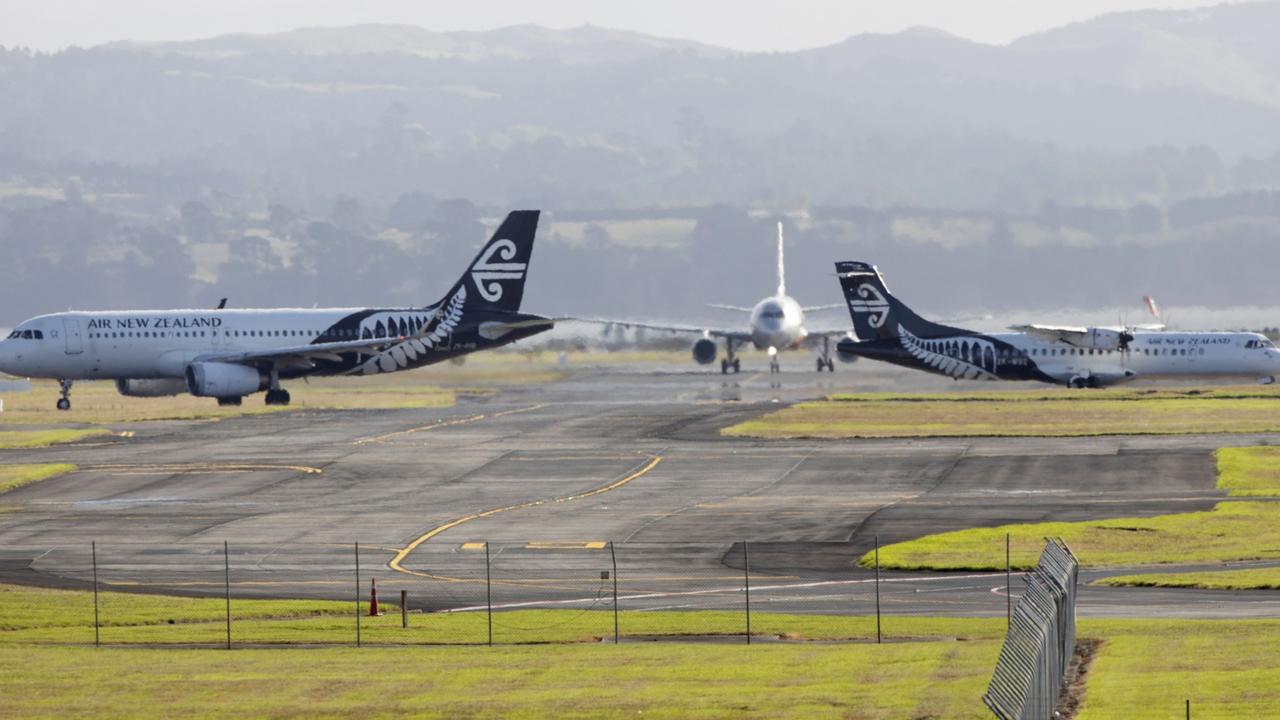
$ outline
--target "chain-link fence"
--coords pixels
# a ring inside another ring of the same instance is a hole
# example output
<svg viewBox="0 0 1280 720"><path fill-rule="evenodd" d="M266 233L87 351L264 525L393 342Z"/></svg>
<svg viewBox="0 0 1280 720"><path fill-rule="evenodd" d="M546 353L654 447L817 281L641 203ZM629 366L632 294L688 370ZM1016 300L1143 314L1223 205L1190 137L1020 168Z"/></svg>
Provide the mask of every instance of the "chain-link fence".
<svg viewBox="0 0 1280 720"><path fill-rule="evenodd" d="M950 587L963 582L970 603L961 614L989 617L1005 613L1002 572L958 575L883 573L857 565L860 554L844 543L570 543L501 541L424 544L409 551L361 543L255 545L232 542L171 544L79 543L53 547L0 549L0 563L25 584L53 586L81 592L49 595L27 617L8 622L6 639L32 642L180 644L196 646L296 644L444 644L620 642L675 638L742 643L796 639L822 639L870 642L928 635L935 631L890 616L953 616L962 601Z"/></svg>
<svg viewBox="0 0 1280 720"><path fill-rule="evenodd" d="M1026 588L1013 611L1004 644L984 701L997 717L1007 720L1047 719L1053 716L1066 672L1074 653L1076 628L1075 617L1078 561L1061 540L1047 540L1036 569L1025 577Z"/></svg>

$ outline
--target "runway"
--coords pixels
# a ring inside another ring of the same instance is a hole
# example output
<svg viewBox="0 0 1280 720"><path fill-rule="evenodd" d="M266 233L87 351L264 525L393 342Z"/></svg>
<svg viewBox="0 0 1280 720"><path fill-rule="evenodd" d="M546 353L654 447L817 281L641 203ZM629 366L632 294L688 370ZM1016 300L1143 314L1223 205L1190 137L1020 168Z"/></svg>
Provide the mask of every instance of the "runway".
<svg viewBox="0 0 1280 720"><path fill-rule="evenodd" d="M1214 488L1214 448L1277 442L1277 436L1129 437L1070 439L971 439L780 442L721 438L719 428L790 402L865 383L856 373L724 376L627 368L579 368L558 382L509 388L441 410L291 412L223 420L131 424L135 436L36 450L0 450L0 463L71 462L80 470L0 496L0 580L81 587L91 575L90 542L97 542L99 578L115 589L220 594L226 541L236 596L351 598L357 541L363 578L374 577L386 592L408 589L413 607L434 611L483 608L486 548L495 607L597 607L616 577L625 609L735 608L743 601L744 562L750 562L752 607L783 612L862 614L874 607L874 577L854 563L874 546L950 529L1024 521L1096 519L1209 509L1225 495ZM1081 616L1273 617L1280 609L1280 593L1083 588ZM1004 574L885 574L880 599L887 614L1004 615Z"/></svg>

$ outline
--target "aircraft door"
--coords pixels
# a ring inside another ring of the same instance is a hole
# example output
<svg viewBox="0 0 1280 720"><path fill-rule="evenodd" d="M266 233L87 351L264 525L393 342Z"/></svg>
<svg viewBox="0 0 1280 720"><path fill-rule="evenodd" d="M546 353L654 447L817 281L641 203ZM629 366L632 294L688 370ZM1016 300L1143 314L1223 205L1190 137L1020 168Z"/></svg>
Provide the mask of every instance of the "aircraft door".
<svg viewBox="0 0 1280 720"><path fill-rule="evenodd" d="M65 339L65 353L71 355L80 354L83 350L81 333L79 320L67 318L63 320Z"/></svg>

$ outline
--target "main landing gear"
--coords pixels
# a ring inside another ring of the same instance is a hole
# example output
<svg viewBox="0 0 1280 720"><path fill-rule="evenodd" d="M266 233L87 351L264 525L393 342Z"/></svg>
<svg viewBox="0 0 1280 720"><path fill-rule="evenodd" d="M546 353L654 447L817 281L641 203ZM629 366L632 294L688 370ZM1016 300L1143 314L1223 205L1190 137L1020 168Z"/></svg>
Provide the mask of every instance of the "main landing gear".
<svg viewBox="0 0 1280 720"><path fill-rule="evenodd" d="M270 384L265 396L265 404L269 406L287 406L290 402L290 396L288 392L280 387L278 372L273 366L270 373Z"/></svg>
<svg viewBox="0 0 1280 720"><path fill-rule="evenodd" d="M831 353L831 338L825 335L822 338L821 354L816 361L816 370L820 373L825 369L829 372L834 372L834 363Z"/></svg>
<svg viewBox="0 0 1280 720"><path fill-rule="evenodd" d="M61 397L56 404L57 411L68 411L71 409L70 396L73 381L68 379L59 379Z"/></svg>
<svg viewBox="0 0 1280 720"><path fill-rule="evenodd" d="M780 373L780 364L778 359L776 355L771 357L770 362L769 370L771 374L775 374Z"/></svg>
<svg viewBox="0 0 1280 720"><path fill-rule="evenodd" d="M275 406L286 406L290 404L290 395L288 391L283 389L271 389L266 392L265 401L266 405Z"/></svg>
<svg viewBox="0 0 1280 720"><path fill-rule="evenodd" d="M735 354L735 345L734 338L726 338L726 358L721 360L721 370L722 374L727 374L731 371L736 374L740 372L740 361Z"/></svg>

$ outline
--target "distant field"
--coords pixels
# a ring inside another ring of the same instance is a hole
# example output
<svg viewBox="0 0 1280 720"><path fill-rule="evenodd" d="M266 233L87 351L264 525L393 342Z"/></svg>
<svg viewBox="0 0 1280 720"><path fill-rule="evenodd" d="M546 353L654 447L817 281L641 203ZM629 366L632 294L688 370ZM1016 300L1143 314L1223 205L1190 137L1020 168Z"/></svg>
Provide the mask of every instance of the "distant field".
<svg viewBox="0 0 1280 720"><path fill-rule="evenodd" d="M1280 388L1222 388L1211 390L1156 390L1140 391L1121 389L1078 391L1063 389L991 393L838 395L828 400L802 403L723 429L723 435L768 438L858 438L974 436L1082 436L1148 434L1242 433L1280 431Z"/></svg>
<svg viewBox="0 0 1280 720"><path fill-rule="evenodd" d="M1173 514L1147 518L1123 518L1094 521L1017 524L942 533L880 548L880 562L883 567L914 570L1003 569L1006 532L1010 535L1012 565L1021 569L1033 567L1046 537L1061 537L1086 567L1204 563L1280 559L1280 504L1273 502L1221 502L1209 511ZM1269 448L1244 448L1218 451L1219 484L1251 495L1268 486L1280 465L1280 455ZM874 562L870 553L859 560L865 567Z"/></svg>
<svg viewBox="0 0 1280 720"><path fill-rule="evenodd" d="M7 668L0 717L119 717L162 706L167 717L318 716L530 717L985 718L990 714L980 702L1004 637L1005 619L885 617L892 642L745 644L738 642L599 642L611 627L611 613L566 610L497 613L494 627L519 642L517 633L543 628L541 640L560 639L570 644L475 646L301 646L182 649L177 643L224 641L223 600L102 593L105 649L93 649L91 594L0 585L0 662ZM1079 637L1103 640L1087 682L1080 718L1176 717L1184 698L1192 698L1198 717L1270 717L1280 712L1280 621L1168 621L1084 620ZM353 605L346 602L233 600L233 639L241 643L352 643L354 628ZM482 614L413 615L411 631L402 631L393 605L384 618L364 618L366 643L483 642L486 622ZM782 626L808 628L794 639L870 639L874 632L874 618L761 615L761 637ZM711 630L731 613L623 613L624 633L642 634L699 624ZM284 632L290 623L309 630ZM121 642L173 644L123 646Z"/></svg>

